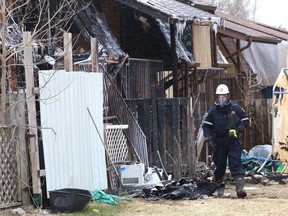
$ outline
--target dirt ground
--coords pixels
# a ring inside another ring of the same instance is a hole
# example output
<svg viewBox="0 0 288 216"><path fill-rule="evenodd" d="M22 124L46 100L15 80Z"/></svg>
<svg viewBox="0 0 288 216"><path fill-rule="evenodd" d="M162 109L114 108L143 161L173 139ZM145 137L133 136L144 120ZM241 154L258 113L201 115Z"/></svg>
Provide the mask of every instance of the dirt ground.
<svg viewBox="0 0 288 216"><path fill-rule="evenodd" d="M117 206L109 207L113 209L108 213L101 214L97 211L88 214L91 215L104 215L135 216L168 216L186 216L195 215L199 216L203 215L222 216L244 216L248 215L267 216L284 216L288 215L288 184L280 184L275 182L264 186L263 184L246 184L245 188L248 194L248 197L244 199L237 199L234 187L234 185L230 185L226 186L225 194L225 198L214 198L208 197L196 200L169 200L149 201L142 199L133 199L132 202L128 201L121 201ZM25 211L27 216L53 215L47 210L38 210L22 207ZM0 215L16 215L11 213L11 209L7 210L0 210Z"/></svg>
<svg viewBox="0 0 288 216"><path fill-rule="evenodd" d="M190 215L205 216L209 215L214 216L244 216L248 215L255 216L253 215L262 216L280 216L288 215L288 184L282 185L277 183L275 184L265 186L260 184L252 184L245 187L248 194L248 197L244 199L237 199L234 187L234 185L228 185L225 194L225 198L210 198L195 200L182 200L172 201L168 200L154 201L149 201L137 200L131 203L126 203L126 211L118 215L129 216L143 216L147 215L152 216L157 215L186 216Z"/></svg>

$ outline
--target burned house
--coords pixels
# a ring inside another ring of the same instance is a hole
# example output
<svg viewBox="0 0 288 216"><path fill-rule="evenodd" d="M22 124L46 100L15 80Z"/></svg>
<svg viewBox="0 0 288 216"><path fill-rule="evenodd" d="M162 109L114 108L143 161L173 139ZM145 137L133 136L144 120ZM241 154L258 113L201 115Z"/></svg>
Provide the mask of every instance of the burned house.
<svg viewBox="0 0 288 216"><path fill-rule="evenodd" d="M138 121L147 138L149 160L152 164L159 163L159 157L154 153L160 150L160 155L169 161L169 154L181 158L181 153L187 146L187 140L192 140L201 123L203 115L214 100L214 90L220 82L226 83L232 91L231 96L233 100L237 100L251 115L252 125L243 136L245 148L249 149L258 144L269 143L271 138L269 124L269 99L264 98L276 77L278 69L286 65L287 46L283 42L287 41L287 32L276 29L253 22L236 18L216 11L216 7L188 1L124 1L110 0L108 1L94 1L97 8L122 49L129 57L117 75L117 86L129 107ZM169 113L177 114L182 108L178 108L173 105L169 108L163 106L166 98L177 98L181 99L188 96L192 98L194 122L196 129L187 129L193 135L186 140L183 130L182 123L176 124ZM165 133L171 134L171 128L167 130L167 121L171 125L175 125L172 137ZM173 146L181 146L179 152ZM261 112L256 112L256 107L261 108ZM161 112L166 114L161 118ZM164 162L171 166L171 162ZM190 162L181 164L185 166ZM116 110L113 115L118 115ZM271 61L269 65L264 63Z"/></svg>
<svg viewBox="0 0 288 216"><path fill-rule="evenodd" d="M257 72L262 71L253 67L255 64L241 58L242 51L253 43L257 42L273 44L279 44L281 40L285 40L286 33L270 29L273 33L269 34L266 27L258 27L248 26L216 12L216 8L187 1L168 0L164 1L151 0L147 1L119 0L95 0L88 3L84 0L80 0L73 3L73 15L59 27L55 25L47 26L47 31L37 37L46 43L40 57L49 60L43 61L49 68L42 68L43 64L32 65L31 61L25 65L28 72L52 68L56 70L65 68L65 58L69 54L65 50L64 42L57 37L64 31L72 33L73 48L70 42L66 43L72 50L68 52L72 57L74 70L91 72L92 58L92 53L91 49L97 47L100 65L98 70L102 72L105 80L103 88L104 93L103 122L112 125L122 125L128 147L123 148L126 153L120 156L118 161L111 159L112 163L136 160L142 162L147 166L156 166L164 168L176 178L183 176L190 176L194 172L196 156L195 137L199 128L203 114L214 99L214 88L220 82L227 82L232 90L234 99L243 99L243 90L247 84L247 73L253 78ZM44 19L40 19L40 24L36 16L30 16L26 21L25 26L27 31L31 31L39 25L45 25ZM42 14L43 18L53 17L53 13L62 7L68 9L58 1L50 1L50 10ZM32 183L40 189L39 168L34 167L32 171L37 181ZM26 10L37 14L37 1L30 1ZM35 139L35 128L40 125L36 118L33 133L23 133L28 140ZM71 112L73 105L80 103L71 104L61 111ZM91 38L97 39L98 45L91 47ZM62 19L69 13L59 13L58 21ZM95 92L99 86L92 85L88 87ZM96 155L103 161L103 157L107 152L102 151L103 155ZM103 96L97 90L94 96ZM52 57L54 64L48 64ZM74 93L71 98L81 95ZM239 83L243 84L242 88L238 89ZM23 183L20 188L27 189ZM57 86L64 85L64 81ZM37 108L38 114L42 112ZM119 149L113 148L118 153ZM87 87L83 83L82 88Z"/></svg>

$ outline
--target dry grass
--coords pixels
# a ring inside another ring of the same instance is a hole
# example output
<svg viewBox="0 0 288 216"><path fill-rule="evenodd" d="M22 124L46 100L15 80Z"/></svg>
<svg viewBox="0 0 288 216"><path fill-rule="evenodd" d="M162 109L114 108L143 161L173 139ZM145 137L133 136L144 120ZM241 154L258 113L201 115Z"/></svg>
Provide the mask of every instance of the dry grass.
<svg viewBox="0 0 288 216"><path fill-rule="evenodd" d="M274 215L281 216L287 215L288 197L288 185L281 185L277 184L268 186L258 185L247 185L248 198L242 199L237 199L233 184L228 187L225 193L231 193L231 197L217 198L211 198L195 200L184 200L172 201L168 200L154 201L146 201L138 199L131 203L125 203L119 216L156 216L165 215L178 216L195 215L200 216L204 215L219 216L240 216L249 215L266 216Z"/></svg>
<svg viewBox="0 0 288 216"><path fill-rule="evenodd" d="M135 199L131 202L127 201L120 201L117 206L91 203L86 211L76 214L61 214L64 215L72 215L79 216L77 215L114 216L114 215L121 216L189 216L194 215L201 216L205 216L209 215L214 216L244 216L248 215L267 216L277 215L278 216L287 215L288 203L288 184L282 185L278 184L269 185L265 186L261 184L250 184L245 187L248 193L248 197L244 199L237 199L235 194L234 185L228 185L225 194L225 198L208 198L196 200L170 200L148 201L141 199ZM24 208L27 216L50 215L49 210L35 212L35 210ZM0 215L12 215L10 210L0 210Z"/></svg>

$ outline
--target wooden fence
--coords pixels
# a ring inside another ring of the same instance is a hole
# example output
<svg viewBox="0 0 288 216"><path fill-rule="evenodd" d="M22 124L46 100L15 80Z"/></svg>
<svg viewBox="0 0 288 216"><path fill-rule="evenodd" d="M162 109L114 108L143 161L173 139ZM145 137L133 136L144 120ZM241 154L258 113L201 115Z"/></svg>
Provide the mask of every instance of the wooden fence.
<svg viewBox="0 0 288 216"><path fill-rule="evenodd" d="M245 149L248 150L257 145L266 144L271 144L272 134L272 118L271 111L272 103L272 99L255 99L250 102L250 105L246 111L250 119L250 123L249 128L245 131L243 139ZM242 103L244 103L243 100Z"/></svg>
<svg viewBox="0 0 288 216"><path fill-rule="evenodd" d="M0 129L0 182L1 186L0 195L0 208L5 208L22 204L26 204L30 203L30 199L29 192L30 188L29 179L29 175L28 150L26 144L26 130L25 126L27 121L25 113L25 107L24 103L25 95L23 94L8 94L9 101L9 105L10 109L8 110L7 115L9 125L1 126Z"/></svg>
<svg viewBox="0 0 288 216"><path fill-rule="evenodd" d="M194 171L194 167L196 158L194 121L191 108L192 104L191 96L186 98L174 98L166 99L168 98L154 99L127 99L126 102L139 123L139 124L147 138L147 147L149 154L149 161L150 166L162 167L162 163L167 172L173 174L173 177L178 178L187 175L191 175Z"/></svg>

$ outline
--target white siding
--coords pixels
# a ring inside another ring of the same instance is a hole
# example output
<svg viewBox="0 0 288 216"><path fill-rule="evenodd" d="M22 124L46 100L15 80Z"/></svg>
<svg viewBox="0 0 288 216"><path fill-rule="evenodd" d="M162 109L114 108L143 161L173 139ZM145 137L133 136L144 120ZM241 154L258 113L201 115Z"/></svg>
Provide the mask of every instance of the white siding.
<svg viewBox="0 0 288 216"><path fill-rule="evenodd" d="M96 123L98 129L103 139L103 77L101 73L70 72L50 70L52 71L40 71L39 76L41 122L46 176L47 186L47 191L64 188L79 188L93 191L97 189L107 189L107 179L105 157L105 149L89 115L87 108L89 109Z"/></svg>

